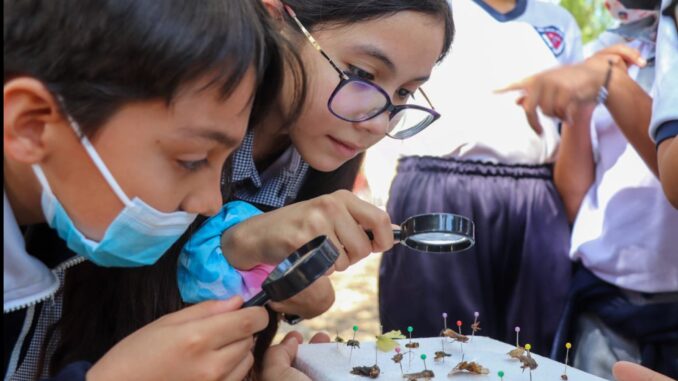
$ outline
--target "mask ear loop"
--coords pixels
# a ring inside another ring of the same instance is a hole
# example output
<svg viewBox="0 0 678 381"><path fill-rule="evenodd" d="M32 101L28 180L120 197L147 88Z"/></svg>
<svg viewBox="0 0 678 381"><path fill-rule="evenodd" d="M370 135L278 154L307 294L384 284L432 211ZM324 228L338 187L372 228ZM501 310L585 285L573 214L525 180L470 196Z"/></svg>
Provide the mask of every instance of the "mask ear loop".
<svg viewBox="0 0 678 381"><path fill-rule="evenodd" d="M76 136L81 142L87 153L109 186L124 205L128 206L132 204L132 202L122 189L87 137L86 137L78 123L71 116L66 110L64 100L61 95L57 95L56 97L62 109L63 113L66 117L72 130L75 132Z"/></svg>
<svg viewBox="0 0 678 381"><path fill-rule="evenodd" d="M32 167L33 171L42 187L48 192L53 195L53 193L48 181L43 170L42 169L39 164L34 164L30 167Z"/></svg>
<svg viewBox="0 0 678 381"><path fill-rule="evenodd" d="M110 187L123 204L127 206L131 205L131 201L122 189L87 137L83 133L78 123L68 114L67 118L71 127L74 131L81 142L87 153L95 165Z"/></svg>

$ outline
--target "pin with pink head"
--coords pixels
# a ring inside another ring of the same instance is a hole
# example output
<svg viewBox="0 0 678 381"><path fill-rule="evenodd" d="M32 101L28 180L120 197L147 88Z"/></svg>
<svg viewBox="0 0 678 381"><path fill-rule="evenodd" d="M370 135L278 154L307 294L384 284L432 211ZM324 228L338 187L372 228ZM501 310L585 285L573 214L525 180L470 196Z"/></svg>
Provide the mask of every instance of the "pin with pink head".
<svg viewBox="0 0 678 381"><path fill-rule="evenodd" d="M400 347L396 347L395 350L397 354L398 352L398 355L401 351Z"/></svg>
<svg viewBox="0 0 678 381"><path fill-rule="evenodd" d="M519 336L520 330L521 330L519 326L517 326L515 327L516 337L516 347L520 347L519 342Z"/></svg>

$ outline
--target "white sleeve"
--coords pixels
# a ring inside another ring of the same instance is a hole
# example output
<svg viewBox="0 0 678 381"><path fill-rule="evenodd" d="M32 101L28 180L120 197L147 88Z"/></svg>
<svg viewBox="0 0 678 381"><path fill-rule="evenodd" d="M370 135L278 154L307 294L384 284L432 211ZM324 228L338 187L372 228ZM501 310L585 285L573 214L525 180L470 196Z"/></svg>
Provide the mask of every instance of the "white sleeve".
<svg viewBox="0 0 678 381"><path fill-rule="evenodd" d="M655 139L658 127L667 122L672 121L678 121L678 33L674 22L667 16L661 16L660 19L657 41L656 62L656 75L654 83L654 96L652 116L652 121L650 127L650 136ZM668 0L663 0L662 10L671 2Z"/></svg>

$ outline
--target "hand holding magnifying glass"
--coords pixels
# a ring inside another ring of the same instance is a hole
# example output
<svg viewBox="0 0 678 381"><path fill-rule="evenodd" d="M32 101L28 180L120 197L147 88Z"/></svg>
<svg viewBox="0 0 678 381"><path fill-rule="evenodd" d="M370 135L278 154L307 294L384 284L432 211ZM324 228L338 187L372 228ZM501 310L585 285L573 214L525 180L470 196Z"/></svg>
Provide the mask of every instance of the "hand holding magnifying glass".
<svg viewBox="0 0 678 381"><path fill-rule="evenodd" d="M325 236L318 236L293 253L276 267L262 284L262 291L246 302L242 307L261 306L270 301L282 301L292 297L302 291L327 272L339 256L339 251L333 243ZM455 253L472 247L475 243L474 224L470 219L458 215L442 213L420 215L408 218L399 229L394 229L394 240L416 250L434 253ZM372 233L367 230L366 234L372 238Z"/></svg>

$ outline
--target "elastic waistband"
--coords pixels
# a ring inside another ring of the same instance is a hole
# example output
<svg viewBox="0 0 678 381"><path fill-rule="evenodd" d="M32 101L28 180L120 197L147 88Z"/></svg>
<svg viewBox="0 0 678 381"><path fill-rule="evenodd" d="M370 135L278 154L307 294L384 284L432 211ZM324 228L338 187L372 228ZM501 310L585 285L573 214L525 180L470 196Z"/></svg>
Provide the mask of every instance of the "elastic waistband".
<svg viewBox="0 0 678 381"><path fill-rule="evenodd" d="M501 177L524 178L553 179L553 164L532 165L492 163L487 162L428 156L409 156L399 159L398 170L399 173L411 171L448 173L452 174L476 176Z"/></svg>

